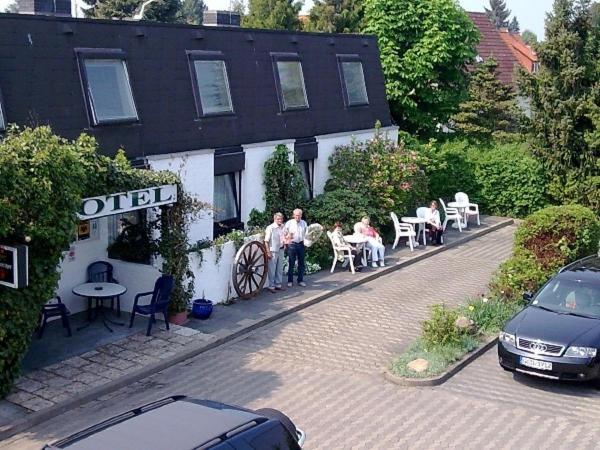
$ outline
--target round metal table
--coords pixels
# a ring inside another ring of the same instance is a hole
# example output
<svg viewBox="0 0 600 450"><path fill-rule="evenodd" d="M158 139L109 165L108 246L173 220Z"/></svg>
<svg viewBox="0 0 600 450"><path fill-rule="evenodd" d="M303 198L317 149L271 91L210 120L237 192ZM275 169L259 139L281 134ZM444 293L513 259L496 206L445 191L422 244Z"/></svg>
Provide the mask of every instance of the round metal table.
<svg viewBox="0 0 600 450"><path fill-rule="evenodd" d="M88 298L88 306L90 310L88 317L87 323L77 329L78 331L89 326L93 322L95 321L99 312L102 316L102 320L105 327L111 332L113 332L112 328L108 325L108 322L114 325L124 326L124 323L116 322L107 317L103 303L104 300L116 297L123 294L127 291L126 287L116 283L100 282L91 282L89 283L84 283L73 288L72 291L77 296ZM92 314L91 308L92 304L90 303L96 298L96 305L94 314Z"/></svg>

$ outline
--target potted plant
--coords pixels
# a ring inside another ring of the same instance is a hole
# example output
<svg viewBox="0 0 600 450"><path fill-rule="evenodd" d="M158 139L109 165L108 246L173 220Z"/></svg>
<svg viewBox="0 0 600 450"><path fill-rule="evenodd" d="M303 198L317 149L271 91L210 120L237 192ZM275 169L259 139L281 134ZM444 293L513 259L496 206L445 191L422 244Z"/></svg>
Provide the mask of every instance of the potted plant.
<svg viewBox="0 0 600 450"><path fill-rule="evenodd" d="M191 297L190 286L187 286L177 279L173 288L171 300L169 306L169 322L177 325L181 325L187 321L188 310L188 302Z"/></svg>
<svg viewBox="0 0 600 450"><path fill-rule="evenodd" d="M201 320L205 320L209 318L213 310L213 301L205 299L203 290L202 298L194 300L192 304L192 315L196 318Z"/></svg>

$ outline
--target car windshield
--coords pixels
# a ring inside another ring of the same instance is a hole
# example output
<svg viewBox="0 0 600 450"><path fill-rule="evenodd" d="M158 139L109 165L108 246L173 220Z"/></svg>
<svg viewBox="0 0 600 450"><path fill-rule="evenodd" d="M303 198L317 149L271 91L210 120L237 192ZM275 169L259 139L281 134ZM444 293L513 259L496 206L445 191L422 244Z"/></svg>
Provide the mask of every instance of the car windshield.
<svg viewBox="0 0 600 450"><path fill-rule="evenodd" d="M540 293L535 298L532 303L533 306L541 307L547 309L560 313L588 316L596 318L600 318L600 285L587 283L580 280L554 279L548 283Z"/></svg>

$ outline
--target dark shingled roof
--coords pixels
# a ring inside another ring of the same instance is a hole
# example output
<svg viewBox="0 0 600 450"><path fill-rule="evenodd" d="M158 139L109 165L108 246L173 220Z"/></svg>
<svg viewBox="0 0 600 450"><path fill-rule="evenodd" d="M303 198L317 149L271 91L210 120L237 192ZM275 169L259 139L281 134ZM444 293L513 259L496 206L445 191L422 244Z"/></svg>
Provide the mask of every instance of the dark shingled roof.
<svg viewBox="0 0 600 450"><path fill-rule="evenodd" d="M476 47L479 55L485 59L492 56L498 61L498 78L504 83L509 84L513 84L513 75L515 66L519 66L519 61L513 52L507 44L502 38L499 31L492 24L485 13L471 12L467 13L481 33L480 43Z"/></svg>

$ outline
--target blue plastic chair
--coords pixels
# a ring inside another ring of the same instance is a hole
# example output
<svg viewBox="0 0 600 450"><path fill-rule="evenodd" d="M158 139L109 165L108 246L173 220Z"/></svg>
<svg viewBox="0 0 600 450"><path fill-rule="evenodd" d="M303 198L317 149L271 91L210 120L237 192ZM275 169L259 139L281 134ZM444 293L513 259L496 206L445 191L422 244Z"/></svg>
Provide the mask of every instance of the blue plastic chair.
<svg viewBox="0 0 600 450"><path fill-rule="evenodd" d="M67 329L68 337L72 337L72 333L68 317L70 313L65 304L62 303L60 296L57 295L51 300L43 306L41 314L38 335L38 339L42 338L46 325L48 319L54 317L60 317L62 322L63 327ZM55 299L57 303L51 303Z"/></svg>
<svg viewBox="0 0 600 450"><path fill-rule="evenodd" d="M87 282L100 282L119 283L113 276L113 266L109 263L105 261L97 261L87 266ZM121 314L120 301L120 295L115 298L111 298L111 309L114 309L114 303L115 299L117 308L116 312L119 318ZM88 303L88 306L91 310L91 304Z"/></svg>
<svg viewBox="0 0 600 450"><path fill-rule="evenodd" d="M167 330L169 330L169 325L167 315L168 308L174 284L174 278L170 275L163 275L155 281L154 290L150 292L140 293L135 296L129 327L132 327L136 313L149 316L147 331L146 336L150 336L152 325L156 320L155 315L159 313L163 314ZM142 305L138 305L139 298L152 295L150 304Z"/></svg>

